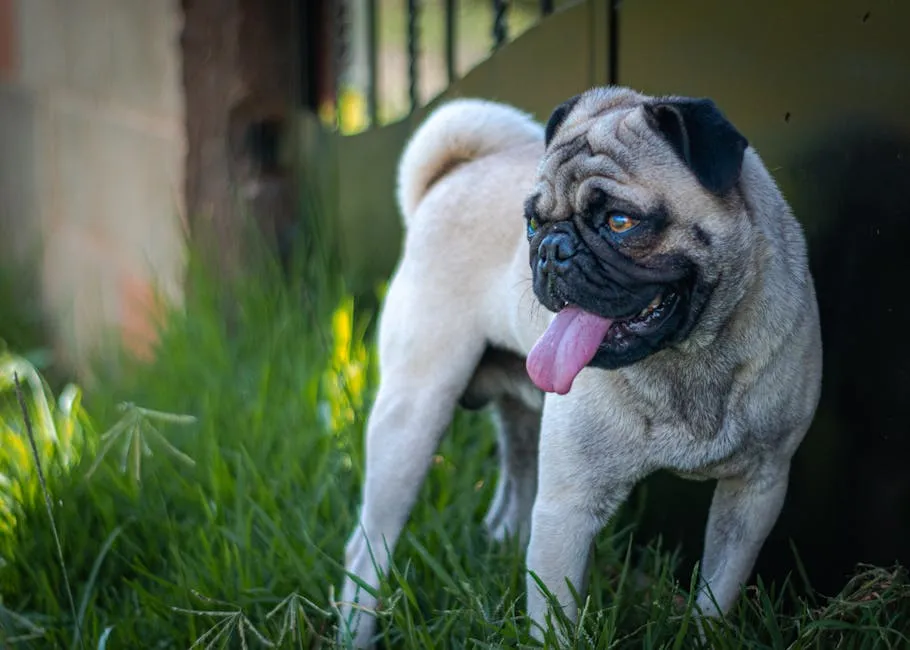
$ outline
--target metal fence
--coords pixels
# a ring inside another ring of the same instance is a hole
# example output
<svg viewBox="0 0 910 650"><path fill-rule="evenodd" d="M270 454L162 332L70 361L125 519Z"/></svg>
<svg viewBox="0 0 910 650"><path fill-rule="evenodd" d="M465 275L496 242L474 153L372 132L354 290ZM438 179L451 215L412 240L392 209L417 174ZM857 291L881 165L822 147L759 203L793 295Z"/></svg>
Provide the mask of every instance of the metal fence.
<svg viewBox="0 0 910 650"><path fill-rule="evenodd" d="M510 20L517 11L521 14L520 32L525 30L556 11L577 3L570 0L559 2L551 0L446 0L338 0L332 3L327 26L331 31L331 86L334 91L328 100L332 107L324 109L327 125L335 128L342 124L342 90L355 58L363 59L357 63L362 69L363 82L355 90L363 96L363 123L372 126L379 126L412 113L431 98L421 94L421 56L426 54L427 41L422 29L422 20L427 13L441 14L442 30L441 38L434 39L433 45L439 45L442 51L443 71L438 86L439 93L457 80L463 70L458 69L459 45L465 35L459 22L459 15L467 11L479 12L485 8L488 18L483 28L490 47L488 53L494 53L504 47L518 34L510 26ZM391 20L400 20L404 38L398 44L406 62L405 108L390 119L382 119L380 112L380 76L388 71L388 66L382 66L380 52L383 47L380 25ZM485 56L474 56L473 64L480 64ZM363 24L361 30L355 30L355 23ZM362 53L361 57L354 56L359 49Z"/></svg>

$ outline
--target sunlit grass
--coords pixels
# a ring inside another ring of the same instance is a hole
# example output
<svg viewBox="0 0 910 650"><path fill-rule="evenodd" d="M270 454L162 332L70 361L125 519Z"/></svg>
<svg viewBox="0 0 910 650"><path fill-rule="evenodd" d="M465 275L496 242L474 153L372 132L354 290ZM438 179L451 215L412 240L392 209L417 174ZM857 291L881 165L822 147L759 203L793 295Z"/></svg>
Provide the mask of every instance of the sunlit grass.
<svg viewBox="0 0 910 650"><path fill-rule="evenodd" d="M365 332L366 320L356 331L354 322L355 318L354 301L350 298L345 298L331 316L329 333L331 338L327 341L330 350L330 354L324 376L324 397L321 406L325 424L333 431L342 431L354 424L357 418L363 411L369 378L368 374L371 362L370 349L365 340Z"/></svg>
<svg viewBox="0 0 910 650"><path fill-rule="evenodd" d="M35 366L25 358L5 350L0 352L0 548L9 539L23 510L33 507L41 498L33 454L15 396L14 383L17 376L27 396L27 402L34 426L35 440L38 458L45 470L55 474L69 472L77 462L84 448L83 426L85 422L85 414L81 406L81 391L73 384L67 385L56 400L49 387Z"/></svg>

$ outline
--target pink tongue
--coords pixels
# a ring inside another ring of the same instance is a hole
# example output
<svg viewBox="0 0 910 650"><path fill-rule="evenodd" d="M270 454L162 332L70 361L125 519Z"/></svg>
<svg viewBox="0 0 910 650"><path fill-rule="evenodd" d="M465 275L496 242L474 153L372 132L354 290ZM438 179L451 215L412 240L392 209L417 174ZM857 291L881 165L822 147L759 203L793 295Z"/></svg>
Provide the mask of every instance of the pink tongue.
<svg viewBox="0 0 910 650"><path fill-rule="evenodd" d="M546 331L537 342L529 354L526 363L528 373L533 382L544 392L554 392L562 395L568 393L576 376L591 361L613 321L584 311L576 307L567 307L558 313Z"/></svg>

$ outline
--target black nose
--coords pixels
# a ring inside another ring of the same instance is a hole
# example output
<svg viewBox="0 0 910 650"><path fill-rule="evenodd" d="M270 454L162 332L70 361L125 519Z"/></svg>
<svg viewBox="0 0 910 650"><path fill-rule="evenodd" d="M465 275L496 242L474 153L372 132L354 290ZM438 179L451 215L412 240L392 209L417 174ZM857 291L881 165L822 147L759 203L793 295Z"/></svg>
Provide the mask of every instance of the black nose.
<svg viewBox="0 0 910 650"><path fill-rule="evenodd" d="M576 252L576 243L573 237L569 233L561 232L555 232L547 235L541 242L538 248L538 257L539 263L545 270L557 269L564 266L566 262L572 258Z"/></svg>

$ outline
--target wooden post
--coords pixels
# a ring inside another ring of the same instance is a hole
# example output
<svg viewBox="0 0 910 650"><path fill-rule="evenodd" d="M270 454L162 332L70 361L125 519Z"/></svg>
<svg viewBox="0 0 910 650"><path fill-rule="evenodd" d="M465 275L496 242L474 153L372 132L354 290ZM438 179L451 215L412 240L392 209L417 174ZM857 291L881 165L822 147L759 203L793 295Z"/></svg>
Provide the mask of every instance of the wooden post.
<svg viewBox="0 0 910 650"><path fill-rule="evenodd" d="M335 90L326 74L328 42L324 25L328 0L183 0L184 28L181 40L186 103L187 149L185 195L191 238L226 280L237 276L247 265L251 232L263 233L267 243L287 253L298 205L292 171L280 153L295 109L317 110L319 101Z"/></svg>

